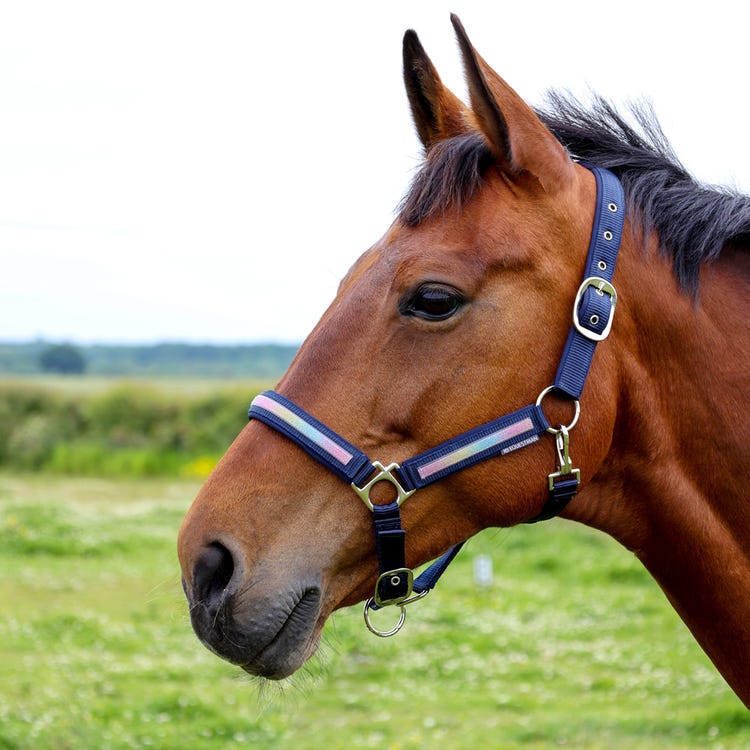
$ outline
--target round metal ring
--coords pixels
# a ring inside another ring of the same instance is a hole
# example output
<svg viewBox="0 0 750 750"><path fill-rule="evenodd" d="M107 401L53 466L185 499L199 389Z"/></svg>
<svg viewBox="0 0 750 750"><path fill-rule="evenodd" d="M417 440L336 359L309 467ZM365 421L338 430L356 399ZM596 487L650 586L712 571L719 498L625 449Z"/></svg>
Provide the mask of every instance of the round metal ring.
<svg viewBox="0 0 750 750"><path fill-rule="evenodd" d="M363 614L366 625L369 631L375 635L383 638L392 636L399 632L405 622L406 616L406 610L403 604L399 605L400 613L399 619L396 625L390 630L384 631L378 630L370 620L369 611L374 603L374 599L370 598L365 602Z"/></svg>
<svg viewBox="0 0 750 750"><path fill-rule="evenodd" d="M578 422L580 415L580 402L577 398L573 400L575 408L575 412L572 420L569 425L564 426L566 430L570 431ZM540 407L543 400L550 392L556 390L556 386L553 385L546 388L540 393L536 401L536 406ZM560 433L560 428L548 427L547 432L554 434Z"/></svg>

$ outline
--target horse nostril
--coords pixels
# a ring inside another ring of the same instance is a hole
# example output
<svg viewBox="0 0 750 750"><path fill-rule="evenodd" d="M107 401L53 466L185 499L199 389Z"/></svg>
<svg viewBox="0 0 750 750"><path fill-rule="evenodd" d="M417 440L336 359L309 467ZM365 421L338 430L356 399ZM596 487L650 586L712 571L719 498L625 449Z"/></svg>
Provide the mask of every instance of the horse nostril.
<svg viewBox="0 0 750 750"><path fill-rule="evenodd" d="M230 551L220 543L216 542L204 548L195 564L193 574L193 591L196 601L202 603L214 612L218 611L224 599L226 591L234 574L235 568L234 560Z"/></svg>

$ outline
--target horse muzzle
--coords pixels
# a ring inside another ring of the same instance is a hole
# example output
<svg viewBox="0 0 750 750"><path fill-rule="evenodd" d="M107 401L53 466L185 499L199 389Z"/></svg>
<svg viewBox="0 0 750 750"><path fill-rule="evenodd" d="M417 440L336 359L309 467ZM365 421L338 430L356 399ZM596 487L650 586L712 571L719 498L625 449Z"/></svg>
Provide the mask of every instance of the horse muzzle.
<svg viewBox="0 0 750 750"><path fill-rule="evenodd" d="M320 582L315 580L273 581L256 573L251 579L245 579L244 565L236 563L236 558L224 544L212 543L200 551L193 566L191 582L182 581L190 607L191 622L198 639L213 653L255 675L271 679L283 679L298 669L316 649L322 627L321 609L322 589Z"/></svg>

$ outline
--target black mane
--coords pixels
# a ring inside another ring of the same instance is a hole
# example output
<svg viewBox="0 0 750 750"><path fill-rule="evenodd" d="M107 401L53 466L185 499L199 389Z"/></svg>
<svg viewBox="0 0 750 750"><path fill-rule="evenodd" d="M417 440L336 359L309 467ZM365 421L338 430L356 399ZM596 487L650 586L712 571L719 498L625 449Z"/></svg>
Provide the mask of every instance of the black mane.
<svg viewBox="0 0 750 750"><path fill-rule="evenodd" d="M696 294L701 265L716 259L726 244L746 244L750 239L750 198L729 189L703 185L694 180L676 156L650 106L643 104L632 105L629 113L632 123L604 98L595 96L591 105L585 105L574 98L554 92L548 95L548 107L536 112L544 123L574 157L609 169L621 179L627 200L629 215L640 221L645 233L656 230L662 253L673 258L675 276L684 291ZM479 133L449 139L432 148L400 207L400 219L412 226L449 207L463 204L481 184L483 176L493 161L489 148Z"/></svg>
<svg viewBox="0 0 750 750"><path fill-rule="evenodd" d="M563 144L573 156L609 169L617 175L623 184L631 216L637 216L646 232L654 229L658 235L662 252L673 257L675 275L682 288L696 294L701 264L715 259L727 243L746 243L750 236L750 198L728 189L703 185L695 181L678 159L662 130L651 106L644 104L631 104L630 113L636 125L630 124L609 102L595 95L591 107L584 106L577 99L554 92L548 95L549 109L536 112L544 123Z"/></svg>
<svg viewBox="0 0 750 750"><path fill-rule="evenodd" d="M454 206L461 207L481 184L485 172L494 162L494 156L485 138L478 132L458 136L438 142L428 151L424 162L399 207L399 218L409 226L415 226L432 216Z"/></svg>

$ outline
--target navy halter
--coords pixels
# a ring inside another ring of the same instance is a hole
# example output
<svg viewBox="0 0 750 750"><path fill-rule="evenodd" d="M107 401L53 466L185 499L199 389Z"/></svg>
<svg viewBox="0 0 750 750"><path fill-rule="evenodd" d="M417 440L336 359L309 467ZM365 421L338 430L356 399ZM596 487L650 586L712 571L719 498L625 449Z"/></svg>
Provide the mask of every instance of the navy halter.
<svg viewBox="0 0 750 750"><path fill-rule="evenodd" d="M373 597L366 602L364 613L368 628L377 635L388 636L398 632L405 620L405 605L421 597L434 587L438 579L461 548L461 544L454 546L414 580L412 571L405 565L405 531L401 528L400 506L413 493L456 472L491 458L504 455L536 442L547 431L555 436L558 469L548 476L548 499L541 513L527 522L546 520L560 513L576 494L580 481L580 471L572 465L569 453L569 432L576 424L580 411L579 402L597 343L607 337L611 329L617 296L612 280L624 225L625 205L623 190L617 177L606 169L586 164L596 177L597 201L584 278L574 301L573 321L553 384L542 392L534 403L463 433L399 464L372 462L365 454L296 404L275 391L265 391L253 400L248 416L263 422L288 438L350 486L373 513L380 574L377 580ZM553 428L549 425L542 408L544 397L552 391L575 402L575 414L570 425ZM370 621L368 612L387 605L400 605L399 623L390 631L378 631ZM395 487L397 498L388 504L375 504L370 499L371 488L383 480Z"/></svg>

